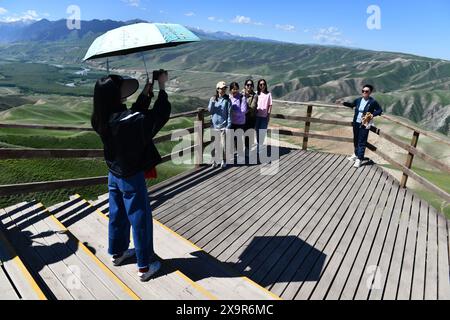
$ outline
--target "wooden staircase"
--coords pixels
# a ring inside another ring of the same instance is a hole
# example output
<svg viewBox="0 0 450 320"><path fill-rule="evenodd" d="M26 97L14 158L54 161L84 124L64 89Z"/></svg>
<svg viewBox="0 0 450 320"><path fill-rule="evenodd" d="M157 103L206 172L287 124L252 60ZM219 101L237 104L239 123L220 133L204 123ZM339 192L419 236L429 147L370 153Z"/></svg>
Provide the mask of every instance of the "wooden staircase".
<svg viewBox="0 0 450 320"><path fill-rule="evenodd" d="M108 202L107 195L100 196L96 201L86 201L77 194L66 201L48 208L37 202L23 202L11 207L0 209L0 258L2 262L0 272L0 300L11 299L35 300L40 299L63 300L209 300L257 300L280 299L277 296L223 264L192 243L154 219L154 247L157 255L163 262L161 270L149 282L140 282L137 276L136 261L114 268L107 253L108 229Z"/></svg>

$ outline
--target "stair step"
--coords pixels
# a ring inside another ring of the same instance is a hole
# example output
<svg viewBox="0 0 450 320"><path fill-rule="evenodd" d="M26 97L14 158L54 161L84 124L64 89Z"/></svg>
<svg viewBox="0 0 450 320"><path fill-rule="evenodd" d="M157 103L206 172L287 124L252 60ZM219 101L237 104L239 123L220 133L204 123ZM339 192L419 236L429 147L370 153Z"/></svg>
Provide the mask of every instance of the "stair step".
<svg viewBox="0 0 450 320"><path fill-rule="evenodd" d="M21 259L17 254L1 228L0 229L0 300L46 300L46 297L26 267ZM5 214L5 212L0 209L0 214Z"/></svg>
<svg viewBox="0 0 450 320"><path fill-rule="evenodd" d="M153 230L155 251L158 256L201 286L218 298L222 300L230 300L235 299L248 300L279 299L279 297L245 277L241 277L230 268L224 268L222 263L160 223L154 219ZM107 228L108 224L107 218L98 211L94 214L95 220Z"/></svg>
<svg viewBox="0 0 450 320"><path fill-rule="evenodd" d="M78 300L85 299L131 299L136 297L109 269L96 258L86 246L77 239L54 218L42 204L37 203L30 206L21 206L11 210L5 210L6 215L2 216L2 222L11 237L13 243L22 258L33 274L40 278L40 284L44 285L47 291L53 298L67 300L74 299Z"/></svg>
<svg viewBox="0 0 450 320"><path fill-rule="evenodd" d="M178 271L163 263L162 269L156 277L145 283L139 281L137 277L137 270L134 263L116 267L111 267L113 272L137 294L141 299L161 299L166 300L170 299L183 300L214 299L214 296ZM76 236L86 242L88 246L95 249L96 256L107 265L111 265L110 258L107 252L108 233L107 218L103 215L95 210L88 202L81 198L73 197L78 201L73 203L73 207L68 207L57 214L63 218L62 223Z"/></svg>

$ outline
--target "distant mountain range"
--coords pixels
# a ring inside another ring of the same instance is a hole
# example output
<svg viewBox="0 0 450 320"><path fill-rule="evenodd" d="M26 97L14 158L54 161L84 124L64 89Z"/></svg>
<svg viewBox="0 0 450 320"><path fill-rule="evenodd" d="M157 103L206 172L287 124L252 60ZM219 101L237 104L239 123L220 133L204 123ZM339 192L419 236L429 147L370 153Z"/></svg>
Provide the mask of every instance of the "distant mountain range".
<svg viewBox="0 0 450 320"><path fill-rule="evenodd" d="M97 35L119 27L141 22L149 22L144 20L133 20L124 22L120 21L106 20L81 21L81 26L80 30L68 30L66 20L50 21L46 19L33 22L31 21L23 21L11 23L0 23L0 43L9 43L31 41L59 41L69 39L80 39ZM274 40L262 39L254 37L248 37L236 35L222 31L214 32L207 31L197 28L187 27L204 40L241 40L261 42L278 42Z"/></svg>
<svg viewBox="0 0 450 320"><path fill-rule="evenodd" d="M152 64L175 70L188 70L193 73L202 73L202 82L208 86L221 72L225 75L236 74L267 78L274 97L285 100L304 101L320 101L333 102L337 99L351 99L358 95L361 87L365 82L374 84L377 90L376 97L388 112L408 118L430 129L450 135L450 61L427 58L406 54L313 45L298 45L244 37L222 32L211 32L190 28L205 41L180 47L152 52ZM81 30L71 31L67 29L65 20L55 21L42 20L31 24L0 24L0 42L7 43L2 45L0 53L0 60L27 61L66 64L81 64L81 60L93 39L100 34L114 28L142 21L138 20L125 22L106 20L82 21ZM142 62L132 56L123 60L122 68L142 68ZM180 82L186 92L194 92L199 80L194 81L190 79ZM205 94L203 87L197 87L198 95Z"/></svg>

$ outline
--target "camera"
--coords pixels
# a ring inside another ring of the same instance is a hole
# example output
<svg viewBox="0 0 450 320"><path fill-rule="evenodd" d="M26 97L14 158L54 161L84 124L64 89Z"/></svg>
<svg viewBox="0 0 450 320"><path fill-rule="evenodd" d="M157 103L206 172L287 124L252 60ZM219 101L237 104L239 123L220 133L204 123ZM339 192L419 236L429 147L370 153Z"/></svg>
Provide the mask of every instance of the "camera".
<svg viewBox="0 0 450 320"><path fill-rule="evenodd" d="M157 70L153 71L153 81L159 80L158 79L160 76L161 75L165 74L166 75L168 74L167 70L159 69L161 70Z"/></svg>

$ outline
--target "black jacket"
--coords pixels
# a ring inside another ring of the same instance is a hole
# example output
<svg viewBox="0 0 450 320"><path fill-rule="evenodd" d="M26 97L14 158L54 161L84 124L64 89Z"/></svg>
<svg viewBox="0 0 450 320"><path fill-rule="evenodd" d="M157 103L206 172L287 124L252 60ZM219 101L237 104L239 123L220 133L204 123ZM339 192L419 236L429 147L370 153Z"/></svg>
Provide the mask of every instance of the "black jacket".
<svg viewBox="0 0 450 320"><path fill-rule="evenodd" d="M161 162L161 157L153 142L153 138L163 127L169 121L171 110L171 105L165 91L160 91L158 98L154 105L153 109L149 110L151 99L146 96L141 94L135 104L128 110L124 104L114 112L109 119L108 128L108 133L101 137L104 145L104 154L106 162L110 170L114 175L124 178L132 176L142 171L145 171L154 167Z"/></svg>
<svg viewBox="0 0 450 320"><path fill-rule="evenodd" d="M378 103L374 98L370 97L368 102L363 112L363 116L368 112L372 113L375 118L375 116L379 116L381 115L383 111L381 107ZM344 102L344 106L352 108L355 108L355 112L353 120L353 123L357 123L356 122L359 112L359 108L361 101L364 98L358 98L352 103Z"/></svg>

